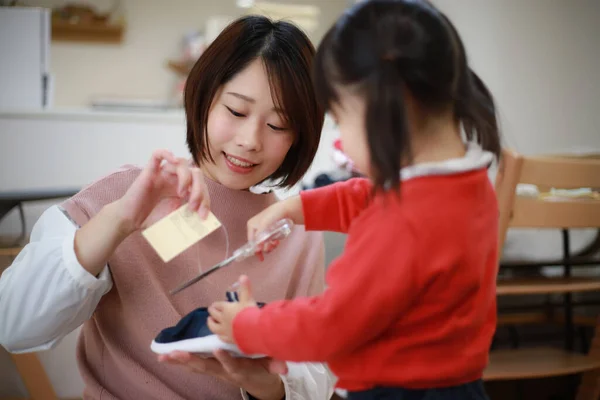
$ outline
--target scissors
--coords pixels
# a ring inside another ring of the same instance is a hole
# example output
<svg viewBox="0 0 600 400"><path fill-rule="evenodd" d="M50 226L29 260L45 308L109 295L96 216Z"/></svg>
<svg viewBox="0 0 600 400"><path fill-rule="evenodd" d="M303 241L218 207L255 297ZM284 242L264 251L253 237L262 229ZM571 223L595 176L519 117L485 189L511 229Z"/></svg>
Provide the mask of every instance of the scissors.
<svg viewBox="0 0 600 400"><path fill-rule="evenodd" d="M265 231L259 233L256 239L247 243L233 252L232 256L220 262L188 281L183 283L169 292L172 295L176 294L187 288L216 271L234 262L239 262L259 253L263 251L264 246L275 241L279 241L285 238L291 233L293 225L292 221L288 219L282 219L275 223Z"/></svg>

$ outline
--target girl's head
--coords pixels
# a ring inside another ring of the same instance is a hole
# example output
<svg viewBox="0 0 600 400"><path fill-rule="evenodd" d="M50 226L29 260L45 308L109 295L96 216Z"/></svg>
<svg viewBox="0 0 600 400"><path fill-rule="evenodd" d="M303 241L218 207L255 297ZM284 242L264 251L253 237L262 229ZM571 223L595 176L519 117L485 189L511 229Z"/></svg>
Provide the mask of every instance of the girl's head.
<svg viewBox="0 0 600 400"><path fill-rule="evenodd" d="M324 115L316 100L310 73L315 51L310 41L300 29L288 22L274 22L263 16L247 16L234 21L214 41L195 64L186 82L184 99L187 122L187 144L195 161L209 177L232 189L246 189L267 179L277 180L280 187L290 187L300 180L312 162L318 146Z"/></svg>
<svg viewBox="0 0 600 400"><path fill-rule="evenodd" d="M483 83L469 67L462 41L450 21L426 0L371 0L360 3L348 10L328 32L319 47L315 62L315 86L319 101L337 120L345 150L360 171L371 177L377 188L400 186L400 167L412 162L416 142L425 143L436 143L435 137L419 137L436 131L435 127L454 126L453 132L458 138L461 123L468 140L478 140L484 148L498 154L500 149L499 136L492 97Z"/></svg>

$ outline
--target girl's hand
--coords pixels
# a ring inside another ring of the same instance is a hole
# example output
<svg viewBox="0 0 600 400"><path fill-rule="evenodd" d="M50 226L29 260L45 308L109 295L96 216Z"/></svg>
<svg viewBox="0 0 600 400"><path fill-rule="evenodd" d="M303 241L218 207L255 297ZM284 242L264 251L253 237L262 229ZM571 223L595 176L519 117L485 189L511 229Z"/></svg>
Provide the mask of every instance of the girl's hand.
<svg viewBox="0 0 600 400"><path fill-rule="evenodd" d="M233 321L239 312L248 307L258 307L251 292L249 280L247 276L241 276L239 282L239 301L235 302L216 302L211 305L208 310L210 315L207 322L209 329L223 341L227 343L235 343L233 333Z"/></svg>
<svg viewBox="0 0 600 400"><path fill-rule="evenodd" d="M287 374L287 366L285 362L274 360L270 358L251 359L245 358L234 358L223 350L218 350L214 353L215 359L204 359L193 356L188 353L176 352L166 355L159 356L159 360L183 365L193 372L208 374L223 379L240 387L258 399L267 399L279 400L283 398L285 394L283 383L278 374ZM243 309L249 307L257 307L252 295L248 279L245 275L240 278L239 302L224 302L214 303L209 309L208 327L224 341L233 344L232 324L234 317Z"/></svg>
<svg viewBox="0 0 600 400"><path fill-rule="evenodd" d="M149 162L122 198L117 201L119 213L130 233L136 230L145 228L178 208L187 201L191 211L198 212L203 219L207 217L210 206L210 200L201 170L197 167L191 166L188 160L181 158L177 158L170 152L166 150L157 150L153 154Z"/></svg>
<svg viewBox="0 0 600 400"><path fill-rule="evenodd" d="M259 233L264 231L280 220L286 218L290 219L295 224L304 224L304 219L301 200L299 196L295 196L276 203L268 207L258 214L250 219L247 224L247 233L248 241L254 241ZM262 257L262 253L267 253L271 251L278 245L278 241L273 241L266 244L257 256Z"/></svg>

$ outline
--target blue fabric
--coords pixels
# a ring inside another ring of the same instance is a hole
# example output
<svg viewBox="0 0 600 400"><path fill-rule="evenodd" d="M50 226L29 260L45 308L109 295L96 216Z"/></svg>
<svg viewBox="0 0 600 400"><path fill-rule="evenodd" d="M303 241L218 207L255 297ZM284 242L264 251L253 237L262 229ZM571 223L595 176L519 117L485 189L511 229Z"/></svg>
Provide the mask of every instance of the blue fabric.
<svg viewBox="0 0 600 400"><path fill-rule="evenodd" d="M408 389L388 387L379 387L364 391L348 393L348 400L442 400L489 400L482 381L478 380L467 384L451 387L443 388L421 389Z"/></svg>
<svg viewBox="0 0 600 400"><path fill-rule="evenodd" d="M194 310L185 316L174 326L163 329L156 337L154 341L158 343L170 343L190 339L212 335L213 334L207 326L207 320L209 316L207 307L202 307ZM233 292L227 292L227 297L229 301L237 301L237 293ZM262 307L265 303L258 303L258 307Z"/></svg>
<svg viewBox="0 0 600 400"><path fill-rule="evenodd" d="M164 329L159 333L155 339L155 342L160 343L168 343L205 336L212 335L206 323L209 315L207 308L203 307L195 310L188 314L178 322L175 326Z"/></svg>

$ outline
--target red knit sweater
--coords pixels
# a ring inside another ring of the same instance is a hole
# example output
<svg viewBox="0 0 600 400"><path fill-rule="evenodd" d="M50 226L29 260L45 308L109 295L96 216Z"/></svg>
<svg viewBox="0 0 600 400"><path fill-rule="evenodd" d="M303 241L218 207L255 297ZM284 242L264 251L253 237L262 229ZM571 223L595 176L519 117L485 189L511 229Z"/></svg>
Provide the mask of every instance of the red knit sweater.
<svg viewBox="0 0 600 400"><path fill-rule="evenodd" d="M271 303L262 309L248 308L234 319L234 337L241 349L248 353L259 353L290 361L325 361L339 378L338 387L350 390L362 390L381 385L411 388L427 388L460 385L480 378L488 359L488 353L496 322L497 226L498 212L495 194L484 168L469 172L413 178L402 182L401 195L386 193L369 200L371 185L367 180L357 179L302 193L306 229L344 232L349 234L344 252L329 268L327 276L328 289L320 296Z"/></svg>

